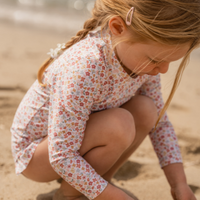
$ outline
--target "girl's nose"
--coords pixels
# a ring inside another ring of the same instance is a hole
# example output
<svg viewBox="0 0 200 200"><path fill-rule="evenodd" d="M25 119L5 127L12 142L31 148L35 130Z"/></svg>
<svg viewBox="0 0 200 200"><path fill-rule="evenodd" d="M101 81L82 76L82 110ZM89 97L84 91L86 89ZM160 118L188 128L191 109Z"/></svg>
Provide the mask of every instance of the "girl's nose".
<svg viewBox="0 0 200 200"><path fill-rule="evenodd" d="M160 65L159 68L159 72L163 74L167 72L169 68L169 63L164 63Z"/></svg>

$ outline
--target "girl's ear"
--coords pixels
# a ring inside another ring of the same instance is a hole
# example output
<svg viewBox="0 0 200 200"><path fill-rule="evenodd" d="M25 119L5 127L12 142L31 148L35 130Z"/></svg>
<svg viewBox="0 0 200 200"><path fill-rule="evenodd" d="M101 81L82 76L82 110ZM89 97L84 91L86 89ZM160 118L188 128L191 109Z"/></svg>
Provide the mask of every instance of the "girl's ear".
<svg viewBox="0 0 200 200"><path fill-rule="evenodd" d="M112 17L109 22L109 27L111 31L114 36L122 36L127 32L127 28L124 22L121 17L117 16L113 17Z"/></svg>

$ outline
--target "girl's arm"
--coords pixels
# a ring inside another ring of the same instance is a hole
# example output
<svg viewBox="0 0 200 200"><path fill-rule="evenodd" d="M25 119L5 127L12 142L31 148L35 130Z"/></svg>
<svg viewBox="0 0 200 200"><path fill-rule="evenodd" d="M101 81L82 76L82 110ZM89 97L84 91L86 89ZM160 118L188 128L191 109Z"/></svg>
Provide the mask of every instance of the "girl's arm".
<svg viewBox="0 0 200 200"><path fill-rule="evenodd" d="M192 192L186 182L186 177L183 168L181 156L176 135L173 127L168 118L166 113L161 119L156 128L156 130L150 133L150 138L160 162L160 164L163 169L167 179L171 187L171 192L174 200L196 200ZM157 107L158 115L164 105L162 97L161 90L160 75L155 76L149 76L149 78L142 86L139 90L139 94L148 96L153 99L154 102Z"/></svg>
<svg viewBox="0 0 200 200"><path fill-rule="evenodd" d="M165 113L159 122L155 130L153 128L149 135L155 151L159 159L160 164L162 168L170 164L175 163L181 163L182 161L180 150L178 143L177 137L175 133L174 129L171 123L168 118L167 114ZM138 91L139 94L147 96L151 98L156 106L158 115L162 109L164 105L164 104L161 91L161 86L160 75L156 75L158 76L148 76L146 81L141 87Z"/></svg>
<svg viewBox="0 0 200 200"><path fill-rule="evenodd" d="M171 187L171 193L174 199L175 200L188 200L188 199L192 200L196 200L196 199L193 193L190 188L187 184L186 178L182 163L176 163L168 165L164 167L163 168L164 172L169 183Z"/></svg>

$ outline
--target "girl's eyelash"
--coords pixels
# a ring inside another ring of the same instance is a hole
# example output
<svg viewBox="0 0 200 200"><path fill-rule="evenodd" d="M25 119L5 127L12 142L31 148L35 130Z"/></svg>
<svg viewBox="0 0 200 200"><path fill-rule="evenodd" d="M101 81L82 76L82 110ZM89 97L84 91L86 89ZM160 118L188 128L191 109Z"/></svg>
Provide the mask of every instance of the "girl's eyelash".
<svg viewBox="0 0 200 200"><path fill-rule="evenodd" d="M156 64L158 63L158 61L152 60L151 59L151 63Z"/></svg>

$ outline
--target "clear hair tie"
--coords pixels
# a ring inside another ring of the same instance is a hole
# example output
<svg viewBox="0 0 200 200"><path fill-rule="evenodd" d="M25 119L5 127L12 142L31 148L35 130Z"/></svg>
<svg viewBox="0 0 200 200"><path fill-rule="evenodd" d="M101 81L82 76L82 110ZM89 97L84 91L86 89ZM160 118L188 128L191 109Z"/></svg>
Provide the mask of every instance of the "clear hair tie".
<svg viewBox="0 0 200 200"><path fill-rule="evenodd" d="M126 23L129 27L131 25L133 14L135 9L133 6L128 12L126 18ZM129 16L130 14L130 18Z"/></svg>

